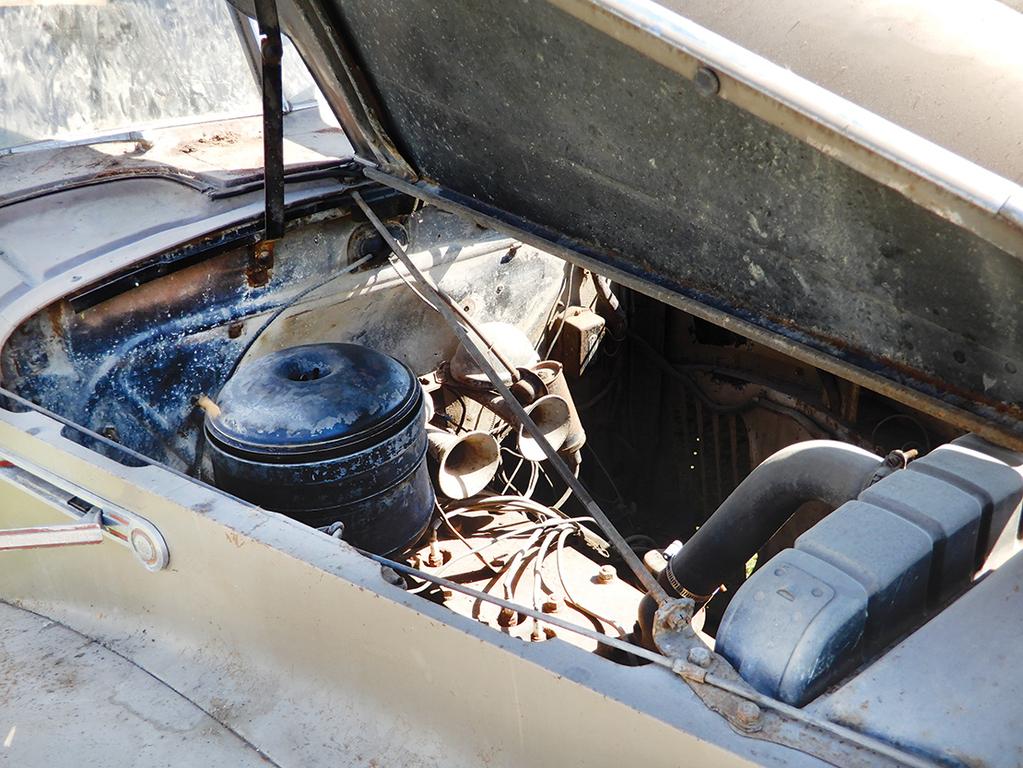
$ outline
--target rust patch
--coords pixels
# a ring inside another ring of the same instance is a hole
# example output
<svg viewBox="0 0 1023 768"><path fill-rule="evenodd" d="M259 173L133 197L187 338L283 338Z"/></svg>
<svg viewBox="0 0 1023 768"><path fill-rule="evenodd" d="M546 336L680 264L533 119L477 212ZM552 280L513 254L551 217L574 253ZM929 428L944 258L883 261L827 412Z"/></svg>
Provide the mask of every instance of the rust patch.
<svg viewBox="0 0 1023 768"><path fill-rule="evenodd" d="M213 145L234 144L238 142L239 138L238 134L232 131L225 131L212 134L211 136L204 135L197 139L195 143Z"/></svg>
<svg viewBox="0 0 1023 768"><path fill-rule="evenodd" d="M274 264L274 241L262 241L253 246L252 255L249 263L246 267L245 273L247 282L250 287L261 287L266 285L271 278Z"/></svg>
<svg viewBox="0 0 1023 768"><path fill-rule="evenodd" d="M59 338L63 338L65 330L63 320L62 302L55 302L47 307L46 310L53 334Z"/></svg>

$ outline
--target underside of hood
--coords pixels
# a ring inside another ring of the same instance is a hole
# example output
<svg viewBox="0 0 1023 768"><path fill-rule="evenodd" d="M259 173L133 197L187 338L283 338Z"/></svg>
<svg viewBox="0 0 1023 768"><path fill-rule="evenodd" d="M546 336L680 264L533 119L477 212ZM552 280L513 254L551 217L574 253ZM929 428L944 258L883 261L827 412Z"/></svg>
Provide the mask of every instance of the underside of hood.
<svg viewBox="0 0 1023 768"><path fill-rule="evenodd" d="M652 3L608 0L482 0L471 7L418 0L283 0L280 17L352 139L367 176L505 230L717 324L1007 445L1023 448L1023 351L1016 307L1023 293L1023 189L880 118Z"/></svg>

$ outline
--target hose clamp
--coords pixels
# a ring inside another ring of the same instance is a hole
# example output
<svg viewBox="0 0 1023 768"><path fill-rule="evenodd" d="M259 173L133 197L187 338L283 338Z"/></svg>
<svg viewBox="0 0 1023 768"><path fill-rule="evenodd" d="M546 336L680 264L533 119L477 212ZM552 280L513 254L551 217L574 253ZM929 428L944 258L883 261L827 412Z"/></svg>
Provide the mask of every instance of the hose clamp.
<svg viewBox="0 0 1023 768"><path fill-rule="evenodd" d="M669 584L679 597L691 599L699 606L707 602L713 597L713 593L709 595L699 595L692 592L685 588L678 580L672 570L670 562L665 569L664 573Z"/></svg>

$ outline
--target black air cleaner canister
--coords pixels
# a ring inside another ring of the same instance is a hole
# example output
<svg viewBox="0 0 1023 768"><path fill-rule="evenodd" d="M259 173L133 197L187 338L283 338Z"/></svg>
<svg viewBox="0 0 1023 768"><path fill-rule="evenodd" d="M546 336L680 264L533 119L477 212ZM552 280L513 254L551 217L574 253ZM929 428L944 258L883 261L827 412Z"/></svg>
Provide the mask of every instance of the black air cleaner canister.
<svg viewBox="0 0 1023 768"><path fill-rule="evenodd" d="M427 447L423 392L414 374L398 360L363 346L338 342L293 347L263 357L240 369L222 389L218 399L220 415L206 418L206 432L217 486L237 496L315 527L344 522L343 540L374 553L388 554L413 542L425 531L432 514L434 496L425 460Z"/></svg>

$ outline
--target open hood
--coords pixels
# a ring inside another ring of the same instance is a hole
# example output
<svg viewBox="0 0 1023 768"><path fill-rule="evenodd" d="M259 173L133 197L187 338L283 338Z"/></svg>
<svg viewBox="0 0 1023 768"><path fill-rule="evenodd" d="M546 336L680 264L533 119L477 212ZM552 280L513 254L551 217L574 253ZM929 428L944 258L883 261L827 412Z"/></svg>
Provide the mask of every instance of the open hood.
<svg viewBox="0 0 1023 768"><path fill-rule="evenodd" d="M1023 288L1023 189L878 117L651 2L616 0L488 0L466 7L414 0L281 0L280 17L353 141L367 176L505 230L685 310L1004 444L1023 448L1023 354L1017 307Z"/></svg>

